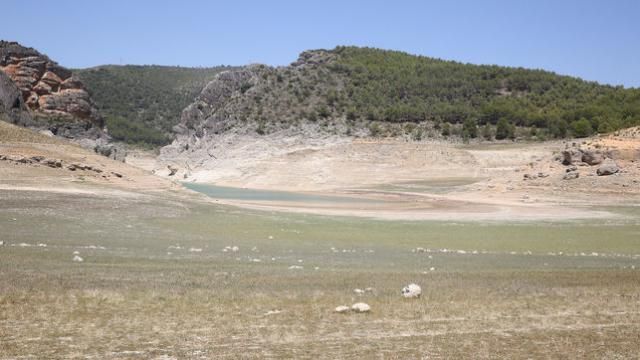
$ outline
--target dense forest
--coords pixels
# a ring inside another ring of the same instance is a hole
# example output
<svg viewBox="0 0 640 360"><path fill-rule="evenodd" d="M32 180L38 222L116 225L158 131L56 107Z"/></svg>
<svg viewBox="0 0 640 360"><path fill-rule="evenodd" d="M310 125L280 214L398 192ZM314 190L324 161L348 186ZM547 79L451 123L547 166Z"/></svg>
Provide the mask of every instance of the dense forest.
<svg viewBox="0 0 640 360"><path fill-rule="evenodd" d="M197 96L205 85L218 73L229 67L195 68L160 66L136 66L132 65L118 66L109 65L73 71L83 81L100 112L105 118L108 131L115 139L129 143L153 146L160 146L168 143L171 138L171 129L179 120L181 111Z"/></svg>
<svg viewBox="0 0 640 360"><path fill-rule="evenodd" d="M478 130L478 126L488 126L498 139L513 136L516 126L537 130L539 136L560 138L568 136L585 137L597 132L602 133L640 124L640 90L602 85L544 71L494 66L478 66L412 55L395 51L350 47L339 47L332 51L338 54L338 58L330 67L332 71L342 74L347 83L343 91L346 108L346 117L385 122L411 122L432 121L440 125L445 133L449 127L441 124L462 124L463 135L471 137L482 135L484 129Z"/></svg>

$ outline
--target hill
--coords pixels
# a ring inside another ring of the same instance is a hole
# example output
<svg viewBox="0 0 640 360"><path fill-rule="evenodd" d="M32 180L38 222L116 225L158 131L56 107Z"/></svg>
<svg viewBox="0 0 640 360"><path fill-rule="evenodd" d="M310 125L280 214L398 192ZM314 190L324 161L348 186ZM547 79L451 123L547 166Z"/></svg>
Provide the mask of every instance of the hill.
<svg viewBox="0 0 640 360"><path fill-rule="evenodd" d="M230 68L225 66L208 68L192 68L151 65L147 66L127 65L123 66L107 65L94 68L73 70L75 74L83 81L101 113L106 119L107 127L111 136L118 140L130 143L141 143L154 146L166 144L170 140L171 128L178 122L182 109L192 102L206 84L219 72Z"/></svg>
<svg viewBox="0 0 640 360"><path fill-rule="evenodd" d="M521 137L540 139L588 136L640 124L640 90L609 86L544 71L486 65L465 64L398 52L367 48L339 47L332 50L315 50L302 53L297 61L286 67L274 68L262 65L253 65L219 76L206 87L196 101L183 112L181 126L176 129L179 135L200 139L232 128L263 134L289 128L310 125L332 134L384 137L405 137L418 140L424 137L444 137L502 139Z"/></svg>

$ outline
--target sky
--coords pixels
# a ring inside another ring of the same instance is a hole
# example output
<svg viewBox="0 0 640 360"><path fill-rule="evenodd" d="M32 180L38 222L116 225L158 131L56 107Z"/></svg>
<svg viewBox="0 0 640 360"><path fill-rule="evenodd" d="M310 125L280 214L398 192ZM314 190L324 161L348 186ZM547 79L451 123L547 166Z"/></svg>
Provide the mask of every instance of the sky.
<svg viewBox="0 0 640 360"><path fill-rule="evenodd" d="M0 39L16 41L35 48L66 67L81 68L107 64L150 64L192 66L239 65L251 63L286 65L294 61L299 53L308 49L333 48L339 44L382 48L474 64L492 64L542 69L608 84L640 88L640 0L536 0L382 1L374 0L360 1L334 0L312 1L259 1L237 0L230 1L100 0L3 0L3 20L0 24Z"/></svg>

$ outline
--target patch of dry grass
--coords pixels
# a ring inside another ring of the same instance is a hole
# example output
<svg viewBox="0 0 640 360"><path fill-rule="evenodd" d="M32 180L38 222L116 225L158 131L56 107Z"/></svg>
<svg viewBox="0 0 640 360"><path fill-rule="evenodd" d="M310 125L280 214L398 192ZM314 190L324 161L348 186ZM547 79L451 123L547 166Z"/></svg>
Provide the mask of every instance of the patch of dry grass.
<svg viewBox="0 0 640 360"><path fill-rule="evenodd" d="M455 226L436 223L409 224L247 212L223 207L205 207L144 197L135 199L114 199L86 196L21 192L1 192L0 227L8 246L0 247L0 358L102 358L119 359L142 358L325 358L635 358L640 351L640 284L638 248L634 240L638 224L607 224L607 238L600 241L596 226L580 231L586 224L554 224L551 230L529 225ZM609 241L619 256L603 257L547 255L547 251L605 249ZM413 253L409 250L417 246L437 248L450 244L449 248L492 249L487 254ZM334 307L364 301L373 307L370 314L335 314ZM400 289L410 281L422 285L423 297L417 300L402 299ZM76 249L86 261L78 264L70 260ZM376 289L359 297L353 290L367 287ZM239 245L239 252L221 252L226 245ZM355 252L333 252L329 248L351 249ZM292 264L304 266L302 270L288 270ZM536 254L523 255L521 250L529 248ZM189 252L190 247L202 248L202 252ZM583 243L569 234L584 238Z"/></svg>
<svg viewBox="0 0 640 360"><path fill-rule="evenodd" d="M23 142L43 144L68 144L68 143L56 138L47 136L36 132L32 130L14 125L7 122L4 119L0 118L0 142Z"/></svg>

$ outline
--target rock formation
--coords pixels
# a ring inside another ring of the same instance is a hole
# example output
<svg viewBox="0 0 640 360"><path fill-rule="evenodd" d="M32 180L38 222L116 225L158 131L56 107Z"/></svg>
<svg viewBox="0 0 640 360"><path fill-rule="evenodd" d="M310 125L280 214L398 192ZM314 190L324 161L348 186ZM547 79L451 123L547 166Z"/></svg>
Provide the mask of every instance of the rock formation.
<svg viewBox="0 0 640 360"><path fill-rule="evenodd" d="M48 129L57 135L69 138L97 138L102 136L103 119L99 115L82 83L72 75L71 71L59 65L34 49L25 47L15 42L0 41L0 71L9 77L22 95L22 102L31 112L33 121L29 118L12 116L11 120L15 123L24 126ZM11 91L0 90L3 94L3 103L6 94L13 96ZM0 80L4 89L8 89L3 76ZM14 103L12 108L21 107L21 104Z"/></svg>
<svg viewBox="0 0 640 360"><path fill-rule="evenodd" d="M161 158L168 160L172 160L181 155L195 163L217 156L211 151L215 146L218 135L232 132L238 134L261 134L291 129L301 123L314 126L314 121L300 121L309 117L310 110L320 106L336 87L341 87L342 79L339 75L328 70L328 65L337 57L334 53L322 50L316 50L302 53L297 61L288 66L278 68L257 64L219 73L203 90L193 103L183 110L179 124L174 127L175 139L173 143L163 148Z"/></svg>

